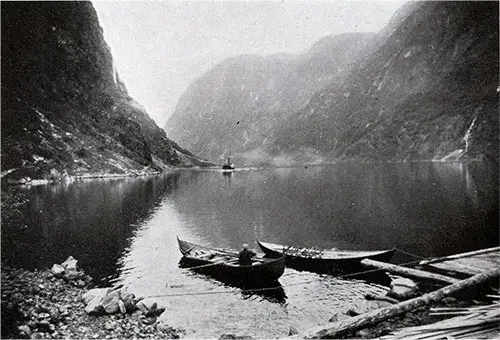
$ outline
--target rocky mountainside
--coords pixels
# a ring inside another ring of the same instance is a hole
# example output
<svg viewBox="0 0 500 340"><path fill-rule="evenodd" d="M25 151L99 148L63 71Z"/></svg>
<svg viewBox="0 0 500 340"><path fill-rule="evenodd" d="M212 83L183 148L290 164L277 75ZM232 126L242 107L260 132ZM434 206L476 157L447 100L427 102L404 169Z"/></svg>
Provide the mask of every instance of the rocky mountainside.
<svg viewBox="0 0 500 340"><path fill-rule="evenodd" d="M249 162L262 157L259 153L259 149L263 142L276 128L286 123L290 115L306 104L314 93L328 84L342 83L374 35L367 33L350 33L336 36L328 36L319 41L307 52L299 55L277 54L264 57L252 55L244 55L230 58L215 67L190 86L179 102L175 112L168 121L165 128L169 137L175 139L198 155L213 161L223 160L227 156L233 156L237 163Z"/></svg>
<svg viewBox="0 0 500 340"><path fill-rule="evenodd" d="M443 160L472 159L498 159L498 15L498 2L416 2L404 7L389 26L377 36L379 45L354 69L340 89L336 86L329 87L315 95L308 105L294 116L292 122L267 143L266 147L276 155L287 155L295 160L299 154L302 158L380 160Z"/></svg>
<svg viewBox="0 0 500 340"><path fill-rule="evenodd" d="M282 55L264 58L237 57L223 63L204 76L187 91L166 127L167 132L195 152L214 161L228 154L247 163L267 163L279 165L301 162L321 162L342 159L369 160L427 160L498 159L498 2L409 2L395 14L388 25L376 35L328 37L298 58ZM252 87L248 87L248 79L254 79ZM265 62L273 68L260 67Z"/></svg>
<svg viewBox="0 0 500 340"><path fill-rule="evenodd" d="M114 68L112 56L103 36L95 10L90 2L5 2L1 4L2 52L2 174L17 179L26 177L52 179L67 175L76 175L114 173L141 173L161 170L172 166L198 164L198 160L189 153L167 138L165 132L150 119L143 107L131 98Z"/></svg>

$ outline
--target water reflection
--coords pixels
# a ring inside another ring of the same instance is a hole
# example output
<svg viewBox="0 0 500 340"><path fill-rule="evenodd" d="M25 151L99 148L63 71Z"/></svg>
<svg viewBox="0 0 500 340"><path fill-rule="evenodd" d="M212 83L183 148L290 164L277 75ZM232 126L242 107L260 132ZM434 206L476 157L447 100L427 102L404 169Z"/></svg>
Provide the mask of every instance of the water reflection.
<svg viewBox="0 0 500 340"><path fill-rule="evenodd" d="M285 304L287 297L285 291L280 283L276 282L274 285L262 286L250 286L244 287L241 293L245 300L246 299L252 298L255 296L259 296L268 301L274 303Z"/></svg>
<svg viewBox="0 0 500 340"><path fill-rule="evenodd" d="M151 218L160 225L152 239L159 239L169 229L171 233L218 247L238 248L243 243L250 243L257 249L256 239L299 246L316 246L320 248L381 249L396 247L424 256L437 256L495 245L498 241L498 170L481 163L459 164L413 163L391 164L348 164L329 166L316 166L255 171L237 171L228 176L215 171L185 171L157 177L83 181L25 188L29 201L24 210L22 223L28 227L12 230L2 227L2 259L31 268L47 267L71 254L88 270L99 277L120 278L115 266L118 260L120 270L131 270L123 261L133 261L122 255L132 252L132 244L145 237L139 236L152 231L147 222ZM176 243L169 238L162 240L173 248Z"/></svg>
<svg viewBox="0 0 500 340"><path fill-rule="evenodd" d="M2 227L2 260L29 268L47 268L71 255L78 259L85 270L102 283L126 287L139 296L154 296L168 308L168 324L188 329L188 338L218 337L225 332L241 332L258 337L272 338L287 336L290 326L305 329L327 321L333 313L366 304L364 297L366 293L381 294L385 291L381 286L357 280L341 280L336 277L286 268L276 291L251 291L246 287L234 287L205 276L193 275L177 266L182 254L178 250L176 236L208 246L238 249L242 243L249 243L257 250L256 240L306 247L360 249L385 249L395 247L422 256L438 256L498 245L498 169L474 163L466 165L423 163L381 164L360 164L347 163L328 166L241 171L226 176L217 171L181 171L162 176L145 178L81 181L65 184L25 188L29 201L24 210L20 228ZM395 262L405 261L395 255Z"/></svg>
<svg viewBox="0 0 500 340"><path fill-rule="evenodd" d="M164 196L175 190L180 173L172 173L161 181L153 177L133 179L128 178L81 181L44 186L38 186L24 189L29 201L23 211L23 222L27 227L21 230L2 228L2 259L31 269L49 267L55 263L61 263L67 256L71 255L78 259L80 264L90 275L104 279L117 276L116 264L123 251L128 247L136 229L155 212L155 208Z"/></svg>
<svg viewBox="0 0 500 340"><path fill-rule="evenodd" d="M217 286L221 287L221 286L229 289L228 291L224 291L224 293L231 292L236 294L239 293L244 300L253 299L258 298L256 299L264 300L269 302L282 304L286 303L287 296L283 287L279 281L263 282L239 282L227 279L227 277L222 277L215 274L202 274L186 269L183 274L190 278L196 278Z"/></svg>
<svg viewBox="0 0 500 340"><path fill-rule="evenodd" d="M382 249L396 247L424 256L435 256L455 252L458 247L465 251L484 247L496 242L498 234L498 219L490 215L498 209L497 189L488 184L493 175L477 172L479 178L470 175L468 184L464 175L474 173L474 167L468 167L464 174L447 164L423 163L375 164L339 164L329 167L290 168L253 172L239 172L232 179L230 188L224 186L225 193L220 192L221 182L209 173L193 173L193 185L186 186L173 197L178 213L188 219L193 228L189 228L196 240L202 240L214 246L238 247L240 243L261 239L276 243L325 248L366 249ZM476 190L471 194L472 187L483 187Z"/></svg>

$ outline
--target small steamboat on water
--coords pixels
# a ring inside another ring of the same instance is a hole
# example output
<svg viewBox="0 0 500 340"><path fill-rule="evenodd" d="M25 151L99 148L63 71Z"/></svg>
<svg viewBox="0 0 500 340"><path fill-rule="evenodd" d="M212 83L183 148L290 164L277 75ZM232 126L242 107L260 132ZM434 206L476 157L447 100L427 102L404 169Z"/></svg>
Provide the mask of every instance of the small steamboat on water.
<svg viewBox="0 0 500 340"><path fill-rule="evenodd" d="M225 172L230 172L234 171L235 167L233 163L232 163L230 158L228 157L226 162L222 165L222 170Z"/></svg>

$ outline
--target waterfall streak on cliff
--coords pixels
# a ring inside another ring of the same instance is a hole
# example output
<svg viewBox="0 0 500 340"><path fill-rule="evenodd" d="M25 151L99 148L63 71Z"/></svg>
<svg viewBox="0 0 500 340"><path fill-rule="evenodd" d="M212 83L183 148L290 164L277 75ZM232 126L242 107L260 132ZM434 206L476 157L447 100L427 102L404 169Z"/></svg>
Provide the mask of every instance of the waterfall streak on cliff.
<svg viewBox="0 0 500 340"><path fill-rule="evenodd" d="M113 80L114 84L117 84L117 74L116 65L113 59L112 62L112 66Z"/></svg>
<svg viewBox="0 0 500 340"><path fill-rule="evenodd" d="M477 117L477 115L476 115L473 120L466 133L464 137L464 142L465 140L466 146L465 151L467 152L469 149L470 140L472 128L474 127Z"/></svg>

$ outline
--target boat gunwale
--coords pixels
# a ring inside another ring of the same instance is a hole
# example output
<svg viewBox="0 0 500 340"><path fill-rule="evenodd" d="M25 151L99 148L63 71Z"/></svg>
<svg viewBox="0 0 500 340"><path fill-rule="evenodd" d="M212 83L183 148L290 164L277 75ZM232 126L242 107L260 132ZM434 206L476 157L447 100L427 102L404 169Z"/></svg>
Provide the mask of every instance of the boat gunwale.
<svg viewBox="0 0 500 340"><path fill-rule="evenodd" d="M215 263L216 261L209 259L204 259L198 256L190 255L189 254L193 249L198 248L203 248L200 250L213 251L218 252L222 255L227 255L228 260L220 263L220 265L224 265L228 267L235 268L261 268L267 266L272 266L281 261L285 261L285 255L278 258L252 257L252 260L255 261L252 265L243 265L226 263L232 261L238 261L238 253L234 252L230 250L226 250L218 248L205 246L197 244L182 240L178 237L177 237L179 244L190 245L190 249L186 251L180 250L183 256L189 259L206 262L207 264L211 263Z"/></svg>
<svg viewBox="0 0 500 340"><path fill-rule="evenodd" d="M346 255L344 256L335 256L336 251L328 250L323 250L322 256L316 256L318 257L310 256L302 256L299 254L287 254L283 251L290 246L283 245L257 240L257 242L263 251L266 252L265 248L273 252L282 254L287 257L292 258L297 258L309 260L326 261L347 261L354 260L352 261L361 260L367 258L376 257L395 252L396 248L382 250L366 251L360 251L338 250ZM296 249L303 249L310 250L313 248L303 248L293 247ZM330 257L325 257L324 254L335 255ZM280 248L278 249L272 249L275 248ZM349 255L351 253L354 255Z"/></svg>

